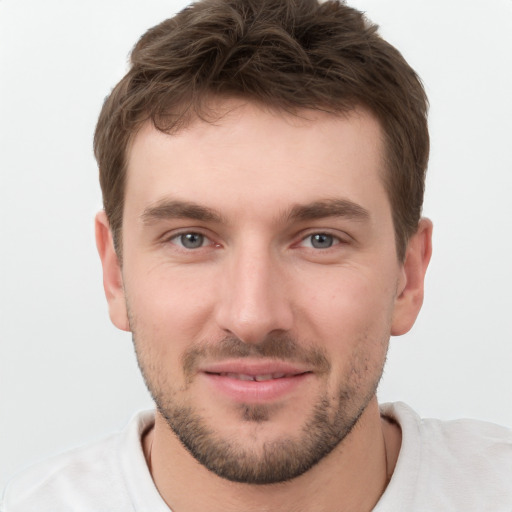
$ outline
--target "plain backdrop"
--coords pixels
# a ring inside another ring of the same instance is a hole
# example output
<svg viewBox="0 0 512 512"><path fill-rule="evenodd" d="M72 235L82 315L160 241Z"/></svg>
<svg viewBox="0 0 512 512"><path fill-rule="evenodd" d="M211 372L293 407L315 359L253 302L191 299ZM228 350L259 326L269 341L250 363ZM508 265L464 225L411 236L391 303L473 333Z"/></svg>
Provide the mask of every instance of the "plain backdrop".
<svg viewBox="0 0 512 512"><path fill-rule="evenodd" d="M82 3L59 0L0 0L0 487L21 468L47 456L96 439L123 426L137 409L152 407L138 372L129 335L118 331L109 323L93 236L93 216L102 205L92 151L92 135L102 101L126 70L128 52L144 30L170 16L186 4L181 0L91 0ZM512 426L512 139L512 0L354 0L351 4L367 12L368 17L378 23L385 38L398 47L423 79L432 104L430 118L432 148L424 213L434 221L434 256L428 274L424 308L413 331L404 337L392 339L389 359L379 393L380 401L405 400L423 415L445 418L475 417Z"/></svg>

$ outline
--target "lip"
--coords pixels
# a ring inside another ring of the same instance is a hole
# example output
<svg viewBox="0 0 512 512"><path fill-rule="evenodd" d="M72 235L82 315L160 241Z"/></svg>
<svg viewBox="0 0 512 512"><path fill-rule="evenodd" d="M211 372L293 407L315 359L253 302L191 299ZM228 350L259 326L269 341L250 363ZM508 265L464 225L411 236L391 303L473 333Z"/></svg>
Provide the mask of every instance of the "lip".
<svg viewBox="0 0 512 512"><path fill-rule="evenodd" d="M199 373L207 382L212 389L231 400L241 403L270 403L285 398L298 390L308 380L314 375L311 369L298 364L281 361L268 361L230 360L205 365L199 369Z"/></svg>

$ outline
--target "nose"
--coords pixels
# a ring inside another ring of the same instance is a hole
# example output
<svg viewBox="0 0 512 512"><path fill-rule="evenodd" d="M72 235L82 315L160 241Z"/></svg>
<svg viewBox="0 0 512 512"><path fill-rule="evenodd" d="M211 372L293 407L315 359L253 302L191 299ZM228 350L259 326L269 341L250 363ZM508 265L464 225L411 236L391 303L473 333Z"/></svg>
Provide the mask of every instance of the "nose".
<svg viewBox="0 0 512 512"><path fill-rule="evenodd" d="M287 331L291 329L293 321L293 311L289 295L289 289L286 275L276 256L272 254L270 250L258 250L252 246L236 251L231 254L222 278L222 283L219 289L219 299L216 310L216 317L218 325L224 332L235 336L246 343L259 343L272 333Z"/></svg>

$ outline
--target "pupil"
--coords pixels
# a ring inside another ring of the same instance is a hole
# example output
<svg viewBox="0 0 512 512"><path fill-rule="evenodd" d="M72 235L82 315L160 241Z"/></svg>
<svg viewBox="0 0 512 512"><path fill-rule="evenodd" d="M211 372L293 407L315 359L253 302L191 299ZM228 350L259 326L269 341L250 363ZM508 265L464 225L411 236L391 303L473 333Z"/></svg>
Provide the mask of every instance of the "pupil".
<svg viewBox="0 0 512 512"><path fill-rule="evenodd" d="M181 236L181 241L182 245L186 248L192 249L202 247L204 239L203 235L196 233L188 233Z"/></svg>
<svg viewBox="0 0 512 512"><path fill-rule="evenodd" d="M313 247L323 249L331 247L333 243L333 238L331 235L323 234L317 234L312 236L312 245Z"/></svg>

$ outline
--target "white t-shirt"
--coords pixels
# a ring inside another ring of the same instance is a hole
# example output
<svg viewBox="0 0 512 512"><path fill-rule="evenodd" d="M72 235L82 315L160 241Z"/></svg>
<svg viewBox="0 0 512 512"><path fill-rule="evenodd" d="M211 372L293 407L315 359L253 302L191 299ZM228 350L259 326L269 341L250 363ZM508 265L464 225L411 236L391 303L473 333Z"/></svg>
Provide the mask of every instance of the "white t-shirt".
<svg viewBox="0 0 512 512"><path fill-rule="evenodd" d="M430 419L423 420L404 403L381 405L381 412L400 424L402 431L402 445L395 471L385 492L373 512L441 512L452 511L475 512L512 512L512 430L492 424L471 420L459 420L446 422ZM8 485L0 510L5 512L170 512L155 487L145 461L141 444L141 436L153 422L153 413L145 412L136 415L124 431L94 445L78 449L37 465L23 473Z"/></svg>

